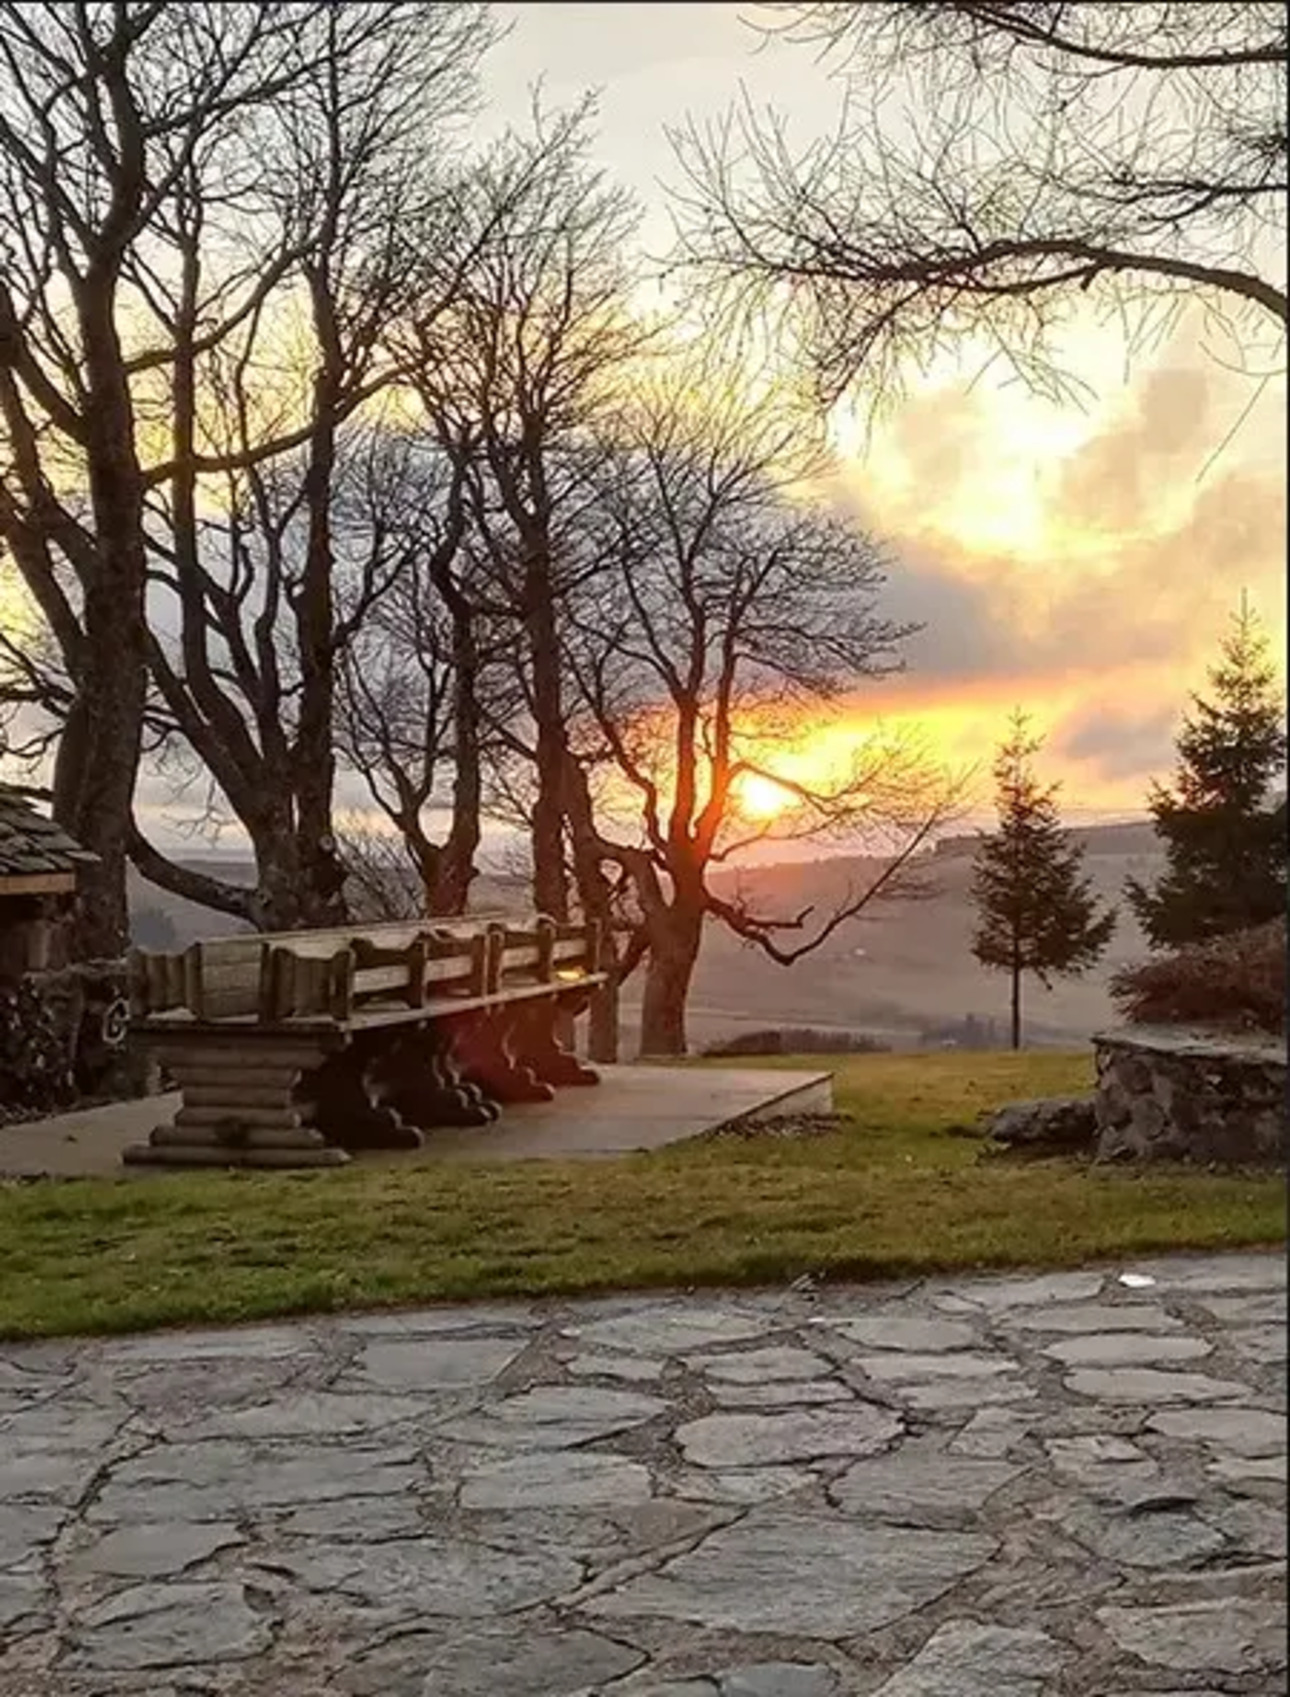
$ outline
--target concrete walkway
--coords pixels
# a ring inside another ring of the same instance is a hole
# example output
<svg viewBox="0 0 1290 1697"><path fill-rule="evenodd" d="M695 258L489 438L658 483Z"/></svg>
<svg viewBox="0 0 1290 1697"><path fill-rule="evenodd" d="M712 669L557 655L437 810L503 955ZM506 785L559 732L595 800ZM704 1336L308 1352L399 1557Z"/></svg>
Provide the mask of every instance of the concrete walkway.
<svg viewBox="0 0 1290 1697"><path fill-rule="evenodd" d="M0 1697L192 1697L1083 1697L1285 1693L1285 1261L1250 1253L1051 1275L805 1292L640 1296L582 1303L469 1307L90 1343L0 1347Z"/></svg>
<svg viewBox="0 0 1290 1697"><path fill-rule="evenodd" d="M553 1102L507 1106L500 1120L485 1128L435 1130L421 1151L370 1158L413 1164L443 1159L544 1159L601 1158L660 1147L734 1122L773 1112L827 1112L832 1106L831 1074L744 1068L674 1068L624 1065L599 1068L603 1079L597 1087L560 1090ZM146 1141L154 1126L171 1121L180 1103L176 1094L114 1104L38 1121L0 1127L0 1176L156 1176L157 1168L122 1168L121 1151L129 1144Z"/></svg>

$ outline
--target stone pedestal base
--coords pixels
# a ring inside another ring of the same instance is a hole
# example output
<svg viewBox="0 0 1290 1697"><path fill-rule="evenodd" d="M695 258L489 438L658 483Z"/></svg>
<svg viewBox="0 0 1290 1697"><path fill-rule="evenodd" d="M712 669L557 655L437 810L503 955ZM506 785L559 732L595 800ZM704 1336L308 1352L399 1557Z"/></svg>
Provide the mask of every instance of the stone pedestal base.
<svg viewBox="0 0 1290 1697"><path fill-rule="evenodd" d="M302 1077L324 1060L321 1047L296 1037L238 1039L233 1036L195 1040L179 1036L150 1039L150 1045L172 1075L182 1091L182 1105L172 1124L156 1127L145 1144L131 1145L123 1153L124 1163L134 1165L284 1168L344 1165L350 1159L343 1149L332 1144L315 1122L311 1104L300 1100L298 1093Z"/></svg>

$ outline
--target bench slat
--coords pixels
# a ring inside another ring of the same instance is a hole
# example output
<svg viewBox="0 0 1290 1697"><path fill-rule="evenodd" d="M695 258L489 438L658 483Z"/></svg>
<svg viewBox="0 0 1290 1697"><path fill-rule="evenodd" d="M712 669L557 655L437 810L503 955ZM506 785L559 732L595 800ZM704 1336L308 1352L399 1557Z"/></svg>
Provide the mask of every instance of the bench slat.
<svg viewBox="0 0 1290 1697"><path fill-rule="evenodd" d="M133 950L130 959L131 1006L135 1018L148 1024L166 1014L183 1012L205 1026L251 1019L261 1026L319 1020L340 1024L367 1023L362 1010L379 1006L383 1021L434 1007L458 1009L473 999L509 1000L560 986L600 982L596 925L559 924L541 915L526 927L512 921L431 921L312 932L254 935L196 943L180 955Z"/></svg>

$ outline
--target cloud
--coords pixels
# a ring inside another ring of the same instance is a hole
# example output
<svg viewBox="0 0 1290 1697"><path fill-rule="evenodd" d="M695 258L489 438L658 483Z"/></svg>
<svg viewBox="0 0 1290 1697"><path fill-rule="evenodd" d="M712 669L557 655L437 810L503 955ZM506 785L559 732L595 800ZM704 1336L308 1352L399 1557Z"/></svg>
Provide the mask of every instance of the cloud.
<svg viewBox="0 0 1290 1697"><path fill-rule="evenodd" d="M1150 778L1169 775L1174 734L1191 691L1205 688L1208 667L1244 588L1265 622L1275 657L1284 670L1286 489L1283 461L1273 451L1285 432L1275 396L1265 395L1237 435L1227 439L1253 391L1187 348L1134 378L1086 420L950 389L919 395L902 407L868 453L846 463L831 488L831 497L879 538L891 562L882 607L889 616L925 626L906 646L907 675L856 694L852 709L858 721L878 712L925 723L954 758L985 761L1011 706L1022 705L1049 736L1045 757L1066 784L1069 809L1142 808Z"/></svg>
<svg viewBox="0 0 1290 1697"><path fill-rule="evenodd" d="M1086 531L1115 535L1130 531L1157 511L1163 499L1196 476L1211 451L1214 438L1209 374L1198 368L1166 367L1145 373L1139 385L1126 396L1109 427L1086 442L1061 464L1051 490L1054 518L1077 524Z"/></svg>
<svg viewBox="0 0 1290 1697"><path fill-rule="evenodd" d="M1179 704L1142 712L1110 706L1092 705L1067 717L1050 741L1050 752L1090 769L1093 777L1106 781L1137 778L1145 772L1164 777L1173 763L1175 737L1180 719Z"/></svg>

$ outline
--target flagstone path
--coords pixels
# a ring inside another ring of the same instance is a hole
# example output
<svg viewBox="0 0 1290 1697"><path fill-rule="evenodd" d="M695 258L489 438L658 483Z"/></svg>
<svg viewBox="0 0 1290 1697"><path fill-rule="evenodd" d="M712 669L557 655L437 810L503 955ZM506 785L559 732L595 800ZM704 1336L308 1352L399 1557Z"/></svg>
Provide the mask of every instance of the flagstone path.
<svg viewBox="0 0 1290 1697"><path fill-rule="evenodd" d="M1245 1253L1048 1275L770 1293L722 1293L458 1308L92 1342L0 1346L0 1697L196 1697L1092 1697L1268 1697L1285 1692L1285 1261Z"/></svg>

